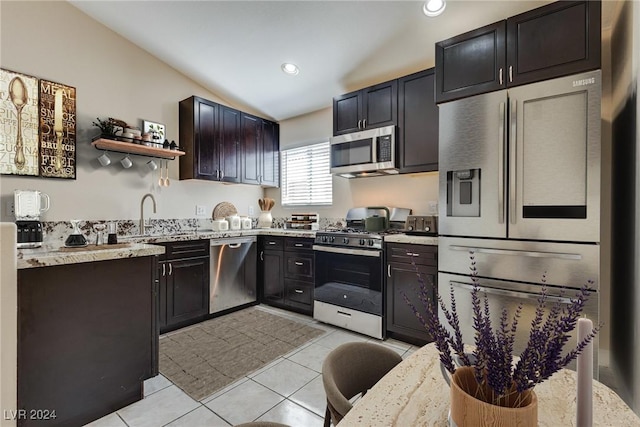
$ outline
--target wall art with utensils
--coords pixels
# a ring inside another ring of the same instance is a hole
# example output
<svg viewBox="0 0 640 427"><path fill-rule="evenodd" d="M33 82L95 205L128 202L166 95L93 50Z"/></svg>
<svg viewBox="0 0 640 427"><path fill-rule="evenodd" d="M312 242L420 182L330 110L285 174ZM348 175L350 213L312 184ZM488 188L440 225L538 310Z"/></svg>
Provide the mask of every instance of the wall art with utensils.
<svg viewBox="0 0 640 427"><path fill-rule="evenodd" d="M0 106L2 107L0 119L0 174L15 175L28 175L35 176L39 175L38 150L39 145L38 106L38 78L0 68Z"/></svg>
<svg viewBox="0 0 640 427"><path fill-rule="evenodd" d="M76 179L76 91L73 87L0 68L0 144L0 175L22 175Z"/></svg>
<svg viewBox="0 0 640 427"><path fill-rule="evenodd" d="M47 177L70 178L75 179L76 175L76 88L41 79L40 84L40 176Z"/></svg>

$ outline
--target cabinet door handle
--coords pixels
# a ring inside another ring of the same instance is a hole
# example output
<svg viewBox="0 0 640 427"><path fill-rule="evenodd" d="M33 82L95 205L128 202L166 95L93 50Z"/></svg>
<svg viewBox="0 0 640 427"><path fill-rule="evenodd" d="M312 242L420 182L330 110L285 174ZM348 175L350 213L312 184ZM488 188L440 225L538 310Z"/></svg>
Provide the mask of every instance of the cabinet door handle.
<svg viewBox="0 0 640 427"><path fill-rule="evenodd" d="M301 243L297 243L293 246L299 247L303 247L303 244Z"/></svg>
<svg viewBox="0 0 640 427"><path fill-rule="evenodd" d="M166 264L163 263L162 266L162 276L164 277L166 274Z"/></svg>
<svg viewBox="0 0 640 427"><path fill-rule="evenodd" d="M172 263L169 263L169 276L172 275Z"/></svg>
<svg viewBox="0 0 640 427"><path fill-rule="evenodd" d="M509 66L509 82L513 82L513 67L511 66Z"/></svg>
<svg viewBox="0 0 640 427"><path fill-rule="evenodd" d="M220 180L223 180L225 176L224 172L222 169L220 172L221 175Z"/></svg>
<svg viewBox="0 0 640 427"><path fill-rule="evenodd" d="M419 253L407 252L406 255L408 256L415 257L419 257L420 255Z"/></svg>
<svg viewBox="0 0 640 427"><path fill-rule="evenodd" d="M303 264L302 262L296 261L295 264L297 266L302 266Z"/></svg>
<svg viewBox="0 0 640 427"><path fill-rule="evenodd" d="M389 263L387 269L387 274L390 279L391 277L391 266Z"/></svg>
<svg viewBox="0 0 640 427"><path fill-rule="evenodd" d="M274 245L277 243L274 241L268 241L267 244L270 245Z"/></svg>
<svg viewBox="0 0 640 427"><path fill-rule="evenodd" d="M351 317L351 314L349 313L338 310L337 309L337 313L344 316L349 317Z"/></svg>
<svg viewBox="0 0 640 427"><path fill-rule="evenodd" d="M264 257L263 254L264 256L264 251L261 251L260 254L260 260L263 261L264 261Z"/></svg>
<svg viewBox="0 0 640 427"><path fill-rule="evenodd" d="M365 129L366 129L366 119L363 119L363 124L362 128Z"/></svg>
<svg viewBox="0 0 640 427"><path fill-rule="evenodd" d="M358 120L358 124L357 126L359 130L362 129L362 120Z"/></svg>
<svg viewBox="0 0 640 427"><path fill-rule="evenodd" d="M304 293L303 290L297 289L293 290L296 292L294 293L302 294Z"/></svg>
<svg viewBox="0 0 640 427"><path fill-rule="evenodd" d="M503 83L503 68L500 68L499 71L499 83L502 87Z"/></svg>

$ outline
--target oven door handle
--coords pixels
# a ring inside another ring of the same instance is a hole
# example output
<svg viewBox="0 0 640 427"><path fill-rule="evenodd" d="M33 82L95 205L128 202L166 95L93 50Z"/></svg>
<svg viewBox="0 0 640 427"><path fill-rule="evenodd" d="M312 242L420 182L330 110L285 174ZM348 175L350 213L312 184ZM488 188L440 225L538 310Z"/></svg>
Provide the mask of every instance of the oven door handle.
<svg viewBox="0 0 640 427"><path fill-rule="evenodd" d="M336 247L325 246L317 245L313 245L313 250L321 252L327 252L339 254L358 255L374 257L381 257L381 250L372 250L356 249Z"/></svg>
<svg viewBox="0 0 640 427"><path fill-rule="evenodd" d="M513 250L503 249L487 248L456 245L449 246L450 250L469 252L503 255L522 256L540 258L555 258L571 260L582 260L582 254L568 253L544 252L535 251Z"/></svg>
<svg viewBox="0 0 640 427"><path fill-rule="evenodd" d="M478 286L479 290L487 294L497 295L518 298L523 298L537 300L541 295L531 293L514 291ZM571 304L571 299L567 297L560 297L547 295L544 300L552 303ZM466 283L454 281L450 281L450 285L464 289L473 290L474 286Z"/></svg>

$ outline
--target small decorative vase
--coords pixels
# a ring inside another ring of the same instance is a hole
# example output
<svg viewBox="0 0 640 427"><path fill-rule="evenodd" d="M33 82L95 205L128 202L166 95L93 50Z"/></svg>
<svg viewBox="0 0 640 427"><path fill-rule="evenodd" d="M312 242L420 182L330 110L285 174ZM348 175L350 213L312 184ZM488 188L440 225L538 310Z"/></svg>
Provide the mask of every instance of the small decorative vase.
<svg viewBox="0 0 640 427"><path fill-rule="evenodd" d="M512 389L511 397L505 402L505 406L491 404L478 399L472 396L478 395L480 387L476 381L473 367L466 366L457 368L451 379L451 409L449 422L451 427L463 427L474 426L478 427L501 426L536 427L538 423L537 397L532 389L519 394ZM513 407L516 400L523 400L519 407Z"/></svg>
<svg viewBox="0 0 640 427"><path fill-rule="evenodd" d="M257 224L257 228L271 228L273 220L272 215L270 211L261 211L258 218Z"/></svg>

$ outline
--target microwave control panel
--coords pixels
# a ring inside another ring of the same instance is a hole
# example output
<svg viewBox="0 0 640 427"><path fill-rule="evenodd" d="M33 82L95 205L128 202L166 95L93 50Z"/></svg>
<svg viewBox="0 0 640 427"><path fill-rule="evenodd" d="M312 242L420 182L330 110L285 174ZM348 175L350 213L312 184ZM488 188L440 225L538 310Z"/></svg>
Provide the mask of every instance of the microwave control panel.
<svg viewBox="0 0 640 427"><path fill-rule="evenodd" d="M377 162L388 162L392 160L392 135L384 135L377 138Z"/></svg>

